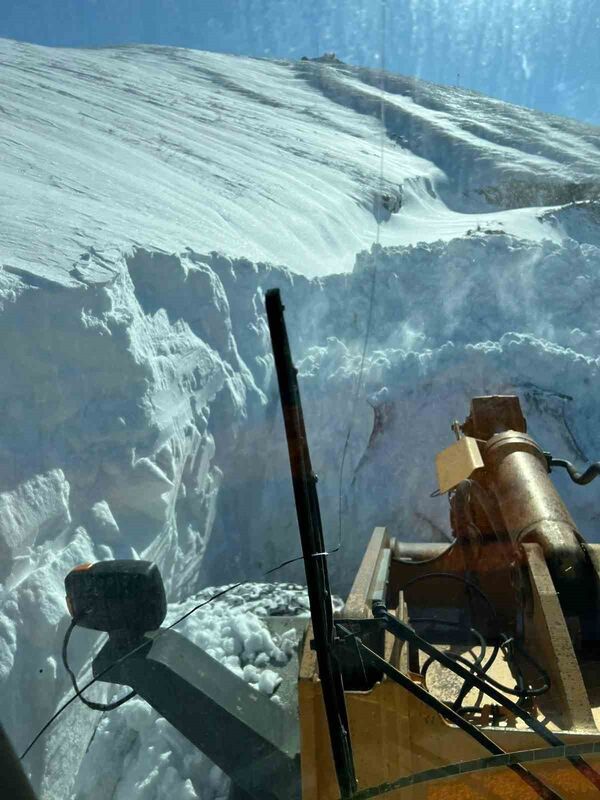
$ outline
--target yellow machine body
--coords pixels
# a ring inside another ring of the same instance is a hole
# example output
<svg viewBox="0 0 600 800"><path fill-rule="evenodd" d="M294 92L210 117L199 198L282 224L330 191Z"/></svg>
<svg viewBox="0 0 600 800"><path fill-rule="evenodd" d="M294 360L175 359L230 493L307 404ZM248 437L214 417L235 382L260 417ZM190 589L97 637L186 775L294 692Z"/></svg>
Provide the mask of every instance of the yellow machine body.
<svg viewBox="0 0 600 800"><path fill-rule="evenodd" d="M579 752L590 766L600 771L600 678L600 649L582 634L587 622L581 609L596 607L600 545L584 544L549 477L542 450L527 434L517 397L474 398L469 418L461 428L472 441L458 447L439 472L442 492L469 476L491 498L485 521L474 503L472 511L481 535L475 540L461 531L458 505L451 512L455 545L403 543L389 536L384 527L375 529L339 619L370 620L372 599L382 597L389 611L410 625L411 618L464 608L467 592L459 580L413 580L429 573L475 577L479 587L489 597L505 630L536 658L550 678L550 690L527 703L528 710L561 738L567 749L559 753L498 704L481 695L470 719L494 741L565 800L583 800L600 797L600 791L563 756ZM367 689L345 691L359 792L375 786L381 789L363 797L386 797L392 800L464 800L539 798L538 794L503 763L490 769L494 759L472 737L447 721L397 683L384 676ZM301 741L302 800L335 800L339 798L310 628L301 659L299 682ZM418 653L386 631L381 649L386 660L417 683L424 684ZM459 689L452 674L442 668L428 671L427 689L447 703ZM504 684L514 681L511 660L504 655L496 660L489 675ZM418 775L416 779L391 791L392 784L405 776ZM581 581L580 590L589 596L577 598L571 572ZM458 648L450 642L437 644L442 649Z"/></svg>

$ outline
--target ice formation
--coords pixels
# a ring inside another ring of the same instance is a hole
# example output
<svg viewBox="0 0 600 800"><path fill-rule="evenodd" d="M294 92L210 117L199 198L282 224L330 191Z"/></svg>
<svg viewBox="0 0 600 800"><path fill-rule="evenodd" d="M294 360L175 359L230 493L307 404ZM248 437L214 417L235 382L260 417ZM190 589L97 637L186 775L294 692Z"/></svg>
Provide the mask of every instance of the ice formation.
<svg viewBox="0 0 600 800"><path fill-rule="evenodd" d="M386 128L384 187L379 189L379 75L328 63L269 62L151 47L90 51L50 50L0 41L3 89L0 130L5 143L0 191L0 327L4 356L0 369L0 687L2 721L20 751L68 693L68 680L60 664L60 645L68 620L63 594L64 575L79 562L113 557L154 559L160 566L174 614L205 586L260 579L265 571L299 552L283 432L263 307L264 291L277 285L282 292L301 387L328 545L338 544L338 473L357 380L373 283L372 330L344 474L342 548L329 561L336 591L344 594L375 523L413 539L445 539L448 528L445 501L432 498L434 454L451 441L450 420L465 417L471 395L518 392L533 434L551 452L582 464L600 457L600 415L597 405L600 284L599 129L488 100L480 95L389 76L385 86ZM204 800L224 797L226 780L137 699L103 717L78 704L71 707L28 756L27 767L44 800L181 797ZM253 597L240 591L238 606L218 602L182 630L264 692L278 689L270 668L292 643L270 642L259 618L274 608L301 609L300 594L280 587ZM571 486L558 474L556 479L585 536L596 540L594 492ZM98 641L84 630L73 639L73 663L83 674ZM302 579L300 563L275 576L281 581ZM372 246L380 220L380 245Z"/></svg>

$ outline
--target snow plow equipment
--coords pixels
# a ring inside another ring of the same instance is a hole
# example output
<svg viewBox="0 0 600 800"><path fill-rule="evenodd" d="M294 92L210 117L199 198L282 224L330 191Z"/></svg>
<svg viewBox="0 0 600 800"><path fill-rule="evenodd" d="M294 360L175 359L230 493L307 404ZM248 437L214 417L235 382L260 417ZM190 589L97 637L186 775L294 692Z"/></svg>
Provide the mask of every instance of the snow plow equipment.
<svg viewBox="0 0 600 800"><path fill-rule="evenodd" d="M465 423L450 425L457 439L438 463L439 489L434 494L448 493L452 544L403 542L382 527L375 528L344 608L335 620L358 781L357 800L386 796L398 800L430 800L446 798L562 798L568 800L600 797L600 745L596 720L600 720L598 616L600 545L586 544L549 477L549 458L529 435L517 396L474 397ZM337 797L333 764L324 757L325 728L315 656L305 643L299 682L303 799L333 800ZM346 680L345 668L359 649L367 678L360 687ZM380 650L368 644L360 629L381 624ZM493 755L482 759L482 747Z"/></svg>
<svg viewBox="0 0 600 800"><path fill-rule="evenodd" d="M69 574L72 609L92 608L86 622L108 632L110 638L92 664L98 679L130 686L232 778L234 800L366 800L384 796L393 800L488 800L590 800L600 797L600 647L598 631L600 545L586 544L549 476L551 466L568 464L543 451L530 435L517 396L474 397L465 423L449 425L457 440L438 455L438 492L447 496L452 543L403 541L383 527L375 528L342 611L333 615L326 553L295 368L291 357L279 291L267 292L267 311L282 404L312 619L265 617L267 627L295 625L301 634L297 656L283 669L277 705L184 637L165 627L153 633L133 625L129 594L118 581L131 579L127 566L110 568L118 583L95 583L103 571L98 565ZM98 602L96 593L111 585L117 593ZM582 474L587 478L598 471L594 465ZM129 628L114 628L115 619Z"/></svg>

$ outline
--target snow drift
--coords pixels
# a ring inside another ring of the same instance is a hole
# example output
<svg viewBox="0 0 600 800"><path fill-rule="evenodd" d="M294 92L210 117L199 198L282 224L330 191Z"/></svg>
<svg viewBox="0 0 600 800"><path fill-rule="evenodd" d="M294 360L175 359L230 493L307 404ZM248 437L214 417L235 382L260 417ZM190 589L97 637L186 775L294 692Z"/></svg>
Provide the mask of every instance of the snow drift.
<svg viewBox="0 0 600 800"><path fill-rule="evenodd" d="M387 75L383 95L386 113L384 187L379 187L379 75L327 62L277 63L163 48L119 48L103 51L50 50L1 41L3 171L0 186L0 336L5 348L0 373L0 686L3 723L21 750L69 691L58 657L67 619L62 583L69 568L82 561L116 557L157 560L175 613L206 586L260 578L265 570L298 553L297 533L263 303L266 288L281 288L302 391L328 544L338 543L338 482L373 286L372 330L342 484L342 549L329 560L336 591L344 594L375 523L410 539L443 540L448 529L445 501L431 498L434 454L451 441L450 420L464 417L473 394L519 393L534 436L552 453L582 463L600 457L600 415L598 408L600 257L598 129L490 100L472 93ZM27 766L43 798L160 797L169 792L189 799L223 797L227 783L144 705L135 701L104 718L73 704L28 757ZM262 651L246 657L240 625L261 626L250 598L242 594L235 611L215 603L184 630L256 684L276 690L267 670L281 645L262 639ZM597 540L594 494L556 478L585 536ZM74 665L84 671L96 639L83 631L73 646ZM277 579L301 580L301 565L291 565ZM280 586L271 596L287 608L292 599ZM215 631L210 641L199 636L204 627ZM377 218L381 244L374 245Z"/></svg>

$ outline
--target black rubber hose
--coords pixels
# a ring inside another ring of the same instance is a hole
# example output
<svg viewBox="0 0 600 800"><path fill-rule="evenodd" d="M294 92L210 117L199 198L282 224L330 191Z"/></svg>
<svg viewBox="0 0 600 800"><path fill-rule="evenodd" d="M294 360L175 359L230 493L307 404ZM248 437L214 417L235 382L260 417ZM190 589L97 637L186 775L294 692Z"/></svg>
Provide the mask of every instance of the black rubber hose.
<svg viewBox="0 0 600 800"><path fill-rule="evenodd" d="M409 678L380 656L365 645L359 638L355 637L359 648L363 653L364 658L374 666L382 670L388 677L396 682L428 706L469 735L490 752L499 755L504 753L501 747L486 735L482 730L465 719L452 709ZM520 764L507 764L508 768L512 770L542 798L546 800L561 800L561 796L545 784L536 776L531 773Z"/></svg>
<svg viewBox="0 0 600 800"><path fill-rule="evenodd" d="M542 695L550 689L550 679L546 671L512 638L500 632L500 636L503 641L501 647L508 642L514 643L524 657L538 672L542 676L544 683L540 688L523 690L519 687L512 689L501 684L484 673L486 671L459 655L453 655L454 660L459 661L486 679L494 686L500 690L518 697L523 698ZM450 573L428 573L411 579L403 588L403 592L412 585L421 581L435 578L447 579L460 582L478 594L486 604L490 611L498 627L499 623L496 611L490 599L476 584L461 576ZM486 669L491 666L492 661Z"/></svg>
<svg viewBox="0 0 600 800"><path fill-rule="evenodd" d="M454 661L459 663L470 669L476 674L483 678L491 685L503 692L509 694L522 698L539 696L547 692L550 687L549 680L546 672L542 670L539 666L537 667L545 680L544 684L539 688L521 689L518 685L513 689L502 684L489 676L482 668L478 667L472 662L458 654L448 654Z"/></svg>
<svg viewBox="0 0 600 800"><path fill-rule="evenodd" d="M410 627L390 614L382 601L375 600L372 605L373 617L382 620L389 631L403 641L410 642L464 679L472 683L501 705L511 711L524 722L543 739L551 745L565 745L562 740L542 723L513 701L483 679L467 670L459 663L454 661L449 656L421 637ZM567 760L593 785L600 791L600 774L580 756L568 756Z"/></svg>
<svg viewBox="0 0 600 800"><path fill-rule="evenodd" d="M490 656L485 664L479 665L477 661L471 662L465 659L465 664L471 668L480 666L480 670L478 670L478 674L487 676L487 672L493 664L499 652L499 646L495 645ZM466 709L462 707L462 702L467 694L474 688L472 681L464 681L463 685L452 706L457 713L461 713ZM426 682L427 672L436 659L431 656L426 659L423 665L421 674L426 688L428 688ZM448 653L448 657L455 659L458 654Z"/></svg>
<svg viewBox="0 0 600 800"><path fill-rule="evenodd" d="M77 619L72 619L64 637L62 649L62 658L63 664L71 679L74 691L79 698L85 705L94 710L109 711L117 708L135 696L136 692L132 691L120 699L109 704L99 703L89 700L83 696L77 684L76 677L68 663L68 655L67 651L68 645L73 629L77 623Z"/></svg>
<svg viewBox="0 0 600 800"><path fill-rule="evenodd" d="M460 714L464 711L462 704L467 695L473 687L473 683L465 681L453 704L453 708ZM499 650L499 645L495 644L493 647L492 652L488 659L484 664L480 664L475 661L474 664L479 667L481 667L481 670L486 676L488 671L494 663L497 657ZM477 702L481 703L481 691Z"/></svg>
<svg viewBox="0 0 600 800"><path fill-rule="evenodd" d="M459 582L473 590L486 604L492 616L498 630L500 630L499 622L496 610L490 599L476 584L461 576L450 573L442 572L433 572L417 576L408 581L402 588L403 593L411 586L419 582L432 579L445 579Z"/></svg>
<svg viewBox="0 0 600 800"><path fill-rule="evenodd" d="M478 642L480 649L480 654L476 658L474 663L482 663L485 652L487 648L487 644L482 634L477 629L470 627L468 628L460 623L452 620L445 620L434 617L410 617L410 624L417 624L422 623L426 624L443 625L462 629L469 632Z"/></svg>
<svg viewBox="0 0 600 800"><path fill-rule="evenodd" d="M496 645L492 654L484 665L483 662L487 648L487 644L482 634L474 628L468 628L473 637L478 640L480 648L480 653L475 657L473 662L467 662L481 668L484 673L490 668L497 655L499 647ZM466 627L457 622L430 617L410 618L411 624L420 623L444 625L452 627L467 629ZM459 693L452 706L455 711L460 712L462 701L472 688L471 684L465 681L462 686ZM429 668L434 661L430 656L423 665L421 673L425 687L427 688L426 679L426 675Z"/></svg>

